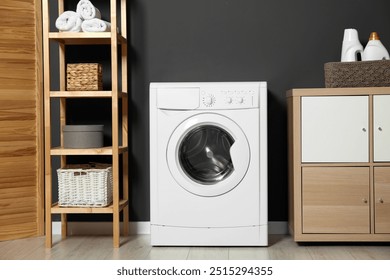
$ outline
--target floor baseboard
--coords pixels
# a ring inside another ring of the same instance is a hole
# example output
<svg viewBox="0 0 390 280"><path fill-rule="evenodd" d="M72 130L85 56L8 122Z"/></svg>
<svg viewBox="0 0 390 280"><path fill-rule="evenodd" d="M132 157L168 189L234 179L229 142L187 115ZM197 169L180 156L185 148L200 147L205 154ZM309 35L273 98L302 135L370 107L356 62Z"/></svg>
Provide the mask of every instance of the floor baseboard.
<svg viewBox="0 0 390 280"><path fill-rule="evenodd" d="M112 235L112 222L68 222L68 234L71 235ZM142 234L150 234L150 222L129 222L129 230L131 235ZM269 234L288 234L288 223L285 221L270 221L268 224L268 230ZM57 235L61 235L61 222L52 222L53 229L52 227L53 234Z"/></svg>

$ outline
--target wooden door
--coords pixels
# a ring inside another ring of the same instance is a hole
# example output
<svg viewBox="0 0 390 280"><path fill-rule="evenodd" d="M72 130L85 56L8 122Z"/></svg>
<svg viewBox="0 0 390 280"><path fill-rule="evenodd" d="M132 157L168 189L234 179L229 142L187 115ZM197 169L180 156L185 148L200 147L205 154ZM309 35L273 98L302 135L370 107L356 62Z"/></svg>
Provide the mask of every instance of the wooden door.
<svg viewBox="0 0 390 280"><path fill-rule="evenodd" d="M390 233L390 167L374 167L374 175L375 207L375 233Z"/></svg>
<svg viewBox="0 0 390 280"><path fill-rule="evenodd" d="M368 162L369 147L368 106L368 96L318 96L316 97L302 97L301 126L302 124L302 162Z"/></svg>
<svg viewBox="0 0 390 280"><path fill-rule="evenodd" d="M42 101L41 62L41 7L40 0L1 0L0 5L0 138L0 240L4 240L43 235L43 162L41 145L42 135L41 105Z"/></svg>
<svg viewBox="0 0 390 280"><path fill-rule="evenodd" d="M303 167L302 174L303 225L303 233L370 233L369 196L369 167Z"/></svg>

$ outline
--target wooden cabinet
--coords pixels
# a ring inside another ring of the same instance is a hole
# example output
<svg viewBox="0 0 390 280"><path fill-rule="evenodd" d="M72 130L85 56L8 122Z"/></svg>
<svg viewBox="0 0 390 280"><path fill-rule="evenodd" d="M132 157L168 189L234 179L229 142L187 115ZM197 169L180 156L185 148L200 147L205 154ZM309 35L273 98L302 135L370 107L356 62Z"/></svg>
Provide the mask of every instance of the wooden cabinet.
<svg viewBox="0 0 390 280"><path fill-rule="evenodd" d="M390 241L390 144L390 133L388 139L387 132L390 127L390 88L377 88L294 89L287 92L288 116L289 170L289 228L296 242L317 241Z"/></svg>
<svg viewBox="0 0 390 280"><path fill-rule="evenodd" d="M62 230L62 237L65 238L67 234L67 214L97 214L101 213L112 214L113 226L113 247L120 247L120 212L123 212L123 235L128 235L128 221L129 217L128 204L128 106L127 79L127 50L126 27L126 0L113 0L100 2L106 4L110 12L111 32L60 32L50 29L49 3L54 1L43 0L43 40L44 62L44 91L45 125L45 171L46 231L46 247L52 247L52 214L61 214ZM61 166L66 166L69 156L110 156L112 160L113 190L113 201L111 205L102 208L72 207L59 207L57 203L52 201L52 171L51 162L53 156L59 156L61 160ZM51 105L53 99L59 99L60 128L67 124L66 106L69 99L80 99L78 98L91 99L101 98L110 100L111 108L111 145L106 147L89 149L74 149L64 148L62 132L60 132L61 145L55 148L52 144L51 114L53 109ZM68 45L79 46L87 46L92 49L98 45L105 45L110 48L111 56L110 74L111 88L103 91L66 91L66 49ZM54 90L51 77L50 59L58 59L59 71L59 90ZM64 4L67 0L58 0L58 15L64 11ZM50 53L51 47L57 47L59 58ZM122 172L120 172L120 160L122 164Z"/></svg>

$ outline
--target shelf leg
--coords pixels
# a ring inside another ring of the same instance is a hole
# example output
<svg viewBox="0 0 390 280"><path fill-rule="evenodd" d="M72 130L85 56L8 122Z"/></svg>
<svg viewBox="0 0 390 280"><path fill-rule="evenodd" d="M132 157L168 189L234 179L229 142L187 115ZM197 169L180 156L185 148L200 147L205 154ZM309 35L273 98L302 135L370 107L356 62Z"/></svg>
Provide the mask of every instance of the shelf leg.
<svg viewBox="0 0 390 280"><path fill-rule="evenodd" d="M126 206L123 210L123 236L128 236L129 234L129 193L128 164L128 153L124 153L123 156L123 198L128 202ZM127 141L125 141L126 146L128 145ZM126 138L127 136L127 128L126 130ZM124 106L126 109L127 111L127 106ZM127 103L127 98L126 101Z"/></svg>
<svg viewBox="0 0 390 280"><path fill-rule="evenodd" d="M113 216L113 247L115 248L119 248L120 246L120 222L119 217L120 219L119 211L114 211Z"/></svg>
<svg viewBox="0 0 390 280"><path fill-rule="evenodd" d="M123 236L128 236L129 234L129 208L127 205L125 208L124 206L123 213Z"/></svg>
<svg viewBox="0 0 390 280"><path fill-rule="evenodd" d="M61 233L62 239L66 239L67 237L67 214L61 214Z"/></svg>
<svg viewBox="0 0 390 280"><path fill-rule="evenodd" d="M46 242L46 248L52 248L52 227L51 214L46 214L46 227L45 231L46 237L45 244ZM48 212L50 212L50 210L45 210Z"/></svg>

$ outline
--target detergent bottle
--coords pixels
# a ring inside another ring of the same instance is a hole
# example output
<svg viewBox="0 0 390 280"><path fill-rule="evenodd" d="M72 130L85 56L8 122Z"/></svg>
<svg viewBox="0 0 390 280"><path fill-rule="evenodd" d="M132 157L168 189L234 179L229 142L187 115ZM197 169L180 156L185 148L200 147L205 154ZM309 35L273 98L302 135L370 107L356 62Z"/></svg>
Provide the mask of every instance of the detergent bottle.
<svg viewBox="0 0 390 280"><path fill-rule="evenodd" d="M358 33L356 29L345 29L344 32L344 36L342 46L341 58L341 62L347 62L358 61L358 54L362 55L361 54L363 51L363 47L359 40L358 35Z"/></svg>
<svg viewBox="0 0 390 280"><path fill-rule="evenodd" d="M378 60L389 59L389 54L387 50L381 42L379 36L376 32L372 32L369 37L369 41L366 46L362 55L362 61Z"/></svg>

